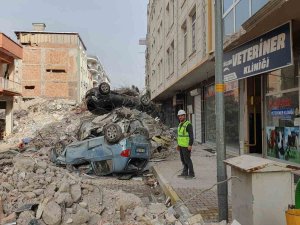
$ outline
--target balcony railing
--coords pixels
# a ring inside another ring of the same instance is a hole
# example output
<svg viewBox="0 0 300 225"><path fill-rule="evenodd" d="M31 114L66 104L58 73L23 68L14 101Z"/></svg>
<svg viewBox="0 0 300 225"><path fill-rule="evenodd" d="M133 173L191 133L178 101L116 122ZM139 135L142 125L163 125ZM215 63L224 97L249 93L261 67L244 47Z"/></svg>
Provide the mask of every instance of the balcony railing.
<svg viewBox="0 0 300 225"><path fill-rule="evenodd" d="M5 91L12 92L17 94L21 94L22 92L22 85L20 83L9 80L2 77L0 77L0 91Z"/></svg>

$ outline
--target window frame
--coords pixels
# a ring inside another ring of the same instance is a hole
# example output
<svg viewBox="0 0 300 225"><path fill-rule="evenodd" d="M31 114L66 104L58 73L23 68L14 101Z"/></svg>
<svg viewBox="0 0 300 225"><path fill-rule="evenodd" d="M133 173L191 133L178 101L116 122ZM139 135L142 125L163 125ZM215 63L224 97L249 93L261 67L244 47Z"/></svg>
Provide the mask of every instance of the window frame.
<svg viewBox="0 0 300 225"><path fill-rule="evenodd" d="M222 13L223 11L222 19L224 20L227 15L232 12L233 12L233 34L237 32L240 28L239 26L237 29L236 24L236 9L237 5L243 0L233 0L233 2L231 6L224 12L224 0L222 0ZM256 0L247 0L248 2L248 13L249 11L248 19L255 14L252 9L252 2ZM265 4L267 4L268 0L267 0Z"/></svg>
<svg viewBox="0 0 300 225"><path fill-rule="evenodd" d="M191 18L191 38L192 38L191 46L192 54L195 50L196 52L196 19L197 13L196 15L196 10L192 13Z"/></svg>

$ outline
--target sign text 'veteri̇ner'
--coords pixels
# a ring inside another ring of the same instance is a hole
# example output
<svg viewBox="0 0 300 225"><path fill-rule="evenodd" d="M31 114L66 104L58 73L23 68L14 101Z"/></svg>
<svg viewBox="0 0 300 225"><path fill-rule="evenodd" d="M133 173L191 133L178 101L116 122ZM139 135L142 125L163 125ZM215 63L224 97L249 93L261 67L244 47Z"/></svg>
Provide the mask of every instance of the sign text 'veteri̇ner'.
<svg viewBox="0 0 300 225"><path fill-rule="evenodd" d="M244 50L237 53L232 56L232 63L233 67L242 63L253 60L266 55L268 54L285 48L286 33L282 33L274 37L270 38L266 40L261 39L259 44L257 44L249 48Z"/></svg>
<svg viewBox="0 0 300 225"><path fill-rule="evenodd" d="M291 38L291 21L262 35L230 51L224 53L223 58L224 58L223 69L224 82L228 82L252 76L285 67L293 64L293 56Z"/></svg>

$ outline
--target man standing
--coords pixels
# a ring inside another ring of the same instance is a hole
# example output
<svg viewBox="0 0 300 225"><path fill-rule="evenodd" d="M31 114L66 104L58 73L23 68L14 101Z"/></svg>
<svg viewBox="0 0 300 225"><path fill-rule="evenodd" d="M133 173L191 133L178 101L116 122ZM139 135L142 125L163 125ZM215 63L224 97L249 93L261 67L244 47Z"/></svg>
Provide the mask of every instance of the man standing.
<svg viewBox="0 0 300 225"><path fill-rule="evenodd" d="M183 167L182 173L178 176L180 177L184 177L188 179L190 179L195 178L195 177L192 160L191 159L191 154L193 142L194 141L192 124L187 120L186 119L186 112L183 110L179 110L178 113L179 122L177 140L178 146L177 144L177 149L180 153L180 156Z"/></svg>

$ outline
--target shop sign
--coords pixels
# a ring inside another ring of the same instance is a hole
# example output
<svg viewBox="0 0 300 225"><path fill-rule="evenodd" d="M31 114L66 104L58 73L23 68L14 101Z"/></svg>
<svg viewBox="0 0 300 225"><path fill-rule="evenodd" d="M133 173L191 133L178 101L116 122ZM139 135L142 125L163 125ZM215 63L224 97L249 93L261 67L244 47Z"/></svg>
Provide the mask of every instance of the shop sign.
<svg viewBox="0 0 300 225"><path fill-rule="evenodd" d="M274 109L271 111L271 115L274 117L290 118L291 118L292 115L294 115L294 110L293 108L289 108L287 109Z"/></svg>
<svg viewBox="0 0 300 225"><path fill-rule="evenodd" d="M291 65L293 62L291 34L291 22L283 25L241 46L236 48L229 52L224 53L223 60L223 68L224 82L228 82L248 77L267 72Z"/></svg>

